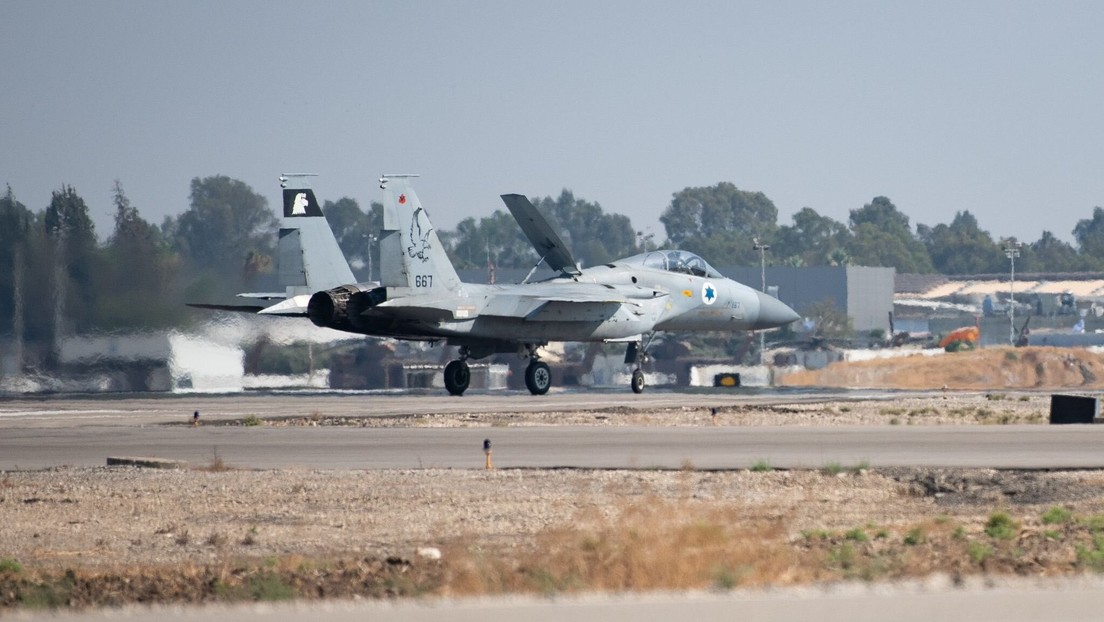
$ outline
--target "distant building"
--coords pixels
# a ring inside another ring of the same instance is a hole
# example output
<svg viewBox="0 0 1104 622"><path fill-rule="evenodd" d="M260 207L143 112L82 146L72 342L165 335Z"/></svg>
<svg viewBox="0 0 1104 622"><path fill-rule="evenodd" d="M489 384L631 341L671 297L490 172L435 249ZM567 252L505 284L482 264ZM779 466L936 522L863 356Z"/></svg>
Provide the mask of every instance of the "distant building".
<svg viewBox="0 0 1104 622"><path fill-rule="evenodd" d="M1013 284L1009 274L955 275L898 275L895 291L895 317L899 329L926 331L937 336L959 327L975 324L980 328L980 345L1005 345L1011 340L1024 339L1032 345L1076 346L1095 345L1104 342L1104 336L1095 332L1104 330L1104 275L1097 273L1018 273Z"/></svg>
<svg viewBox="0 0 1104 622"><path fill-rule="evenodd" d="M895 268L850 266L792 267L784 266L766 266L766 282L768 287L778 286L777 297L802 315L813 304L829 301L850 317L855 331L889 330L889 313L893 310L895 273ZM761 287L761 269L758 265L757 266L717 267L723 274L757 290Z"/></svg>

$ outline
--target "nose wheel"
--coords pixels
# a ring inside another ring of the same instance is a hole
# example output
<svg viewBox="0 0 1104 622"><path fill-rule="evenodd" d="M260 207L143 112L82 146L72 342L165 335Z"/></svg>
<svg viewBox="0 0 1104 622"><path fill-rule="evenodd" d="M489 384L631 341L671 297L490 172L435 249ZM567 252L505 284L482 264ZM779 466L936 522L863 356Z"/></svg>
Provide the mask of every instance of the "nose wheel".
<svg viewBox="0 0 1104 622"><path fill-rule="evenodd" d="M449 394L456 396L462 395L468 387L470 383L470 369L466 362L462 360L454 360L447 364L444 370L444 380L445 386Z"/></svg>
<svg viewBox="0 0 1104 622"><path fill-rule="evenodd" d="M549 366L544 362L537 360L532 360L527 367L525 373L525 380L528 390L534 395L542 395L547 393L551 384L551 374Z"/></svg>
<svg viewBox="0 0 1104 622"><path fill-rule="evenodd" d="M630 386L631 390L637 394L642 393L645 387L645 377L641 367L648 359L647 351L655 337L656 333L652 332L648 337L646 341L640 342L630 342L627 347L624 362L627 365L634 365L635 367L631 375Z"/></svg>

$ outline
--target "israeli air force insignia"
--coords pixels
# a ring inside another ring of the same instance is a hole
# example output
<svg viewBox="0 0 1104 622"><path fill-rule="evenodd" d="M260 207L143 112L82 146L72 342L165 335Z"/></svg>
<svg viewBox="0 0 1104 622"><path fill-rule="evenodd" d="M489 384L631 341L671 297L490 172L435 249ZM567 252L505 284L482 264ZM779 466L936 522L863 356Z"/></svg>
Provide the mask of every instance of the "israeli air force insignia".
<svg viewBox="0 0 1104 622"><path fill-rule="evenodd" d="M717 300L717 291L713 284L707 281L708 282L703 283L701 293L702 301L707 305L711 305Z"/></svg>

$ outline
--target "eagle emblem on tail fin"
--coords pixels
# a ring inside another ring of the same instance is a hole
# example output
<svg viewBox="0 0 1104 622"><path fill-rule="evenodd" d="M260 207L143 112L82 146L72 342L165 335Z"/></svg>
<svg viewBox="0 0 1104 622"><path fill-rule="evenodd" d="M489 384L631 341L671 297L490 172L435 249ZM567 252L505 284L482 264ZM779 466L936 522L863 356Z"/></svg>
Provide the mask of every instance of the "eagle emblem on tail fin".
<svg viewBox="0 0 1104 622"><path fill-rule="evenodd" d="M410 244L407 249L408 256L419 259L423 262L427 262L429 258L428 252L431 247L429 241L429 237L433 230L428 224L428 219L426 229L423 233L422 219L423 220L424 210L419 206L414 212L411 222L409 240L410 238Z"/></svg>

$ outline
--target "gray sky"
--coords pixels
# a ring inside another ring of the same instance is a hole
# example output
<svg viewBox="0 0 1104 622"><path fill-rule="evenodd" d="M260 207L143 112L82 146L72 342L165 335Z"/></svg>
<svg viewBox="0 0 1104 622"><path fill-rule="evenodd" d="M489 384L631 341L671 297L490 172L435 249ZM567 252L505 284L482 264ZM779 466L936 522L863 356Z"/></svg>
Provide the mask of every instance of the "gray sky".
<svg viewBox="0 0 1104 622"><path fill-rule="evenodd" d="M693 2L595 1L349 2L89 2L1 0L3 55L0 72L0 177L29 208L40 211L64 182L87 200L102 239L112 231L111 183L118 178L141 215L155 223L187 209L190 179L221 173L247 182L277 209L279 172L314 172L320 199L356 198L364 208L380 195L375 180L381 172L420 172L419 194L440 228L452 228L462 217L490 215L505 192L556 196L564 187L665 237L658 218L676 191L728 180L743 189L764 192L778 206L782 225L804 205L841 221L876 195L887 195L914 223L949 223L956 211L970 209L995 237L1013 235L1034 242L1044 228L1069 241L1074 224L1104 202L1104 2L924 1Z"/></svg>

